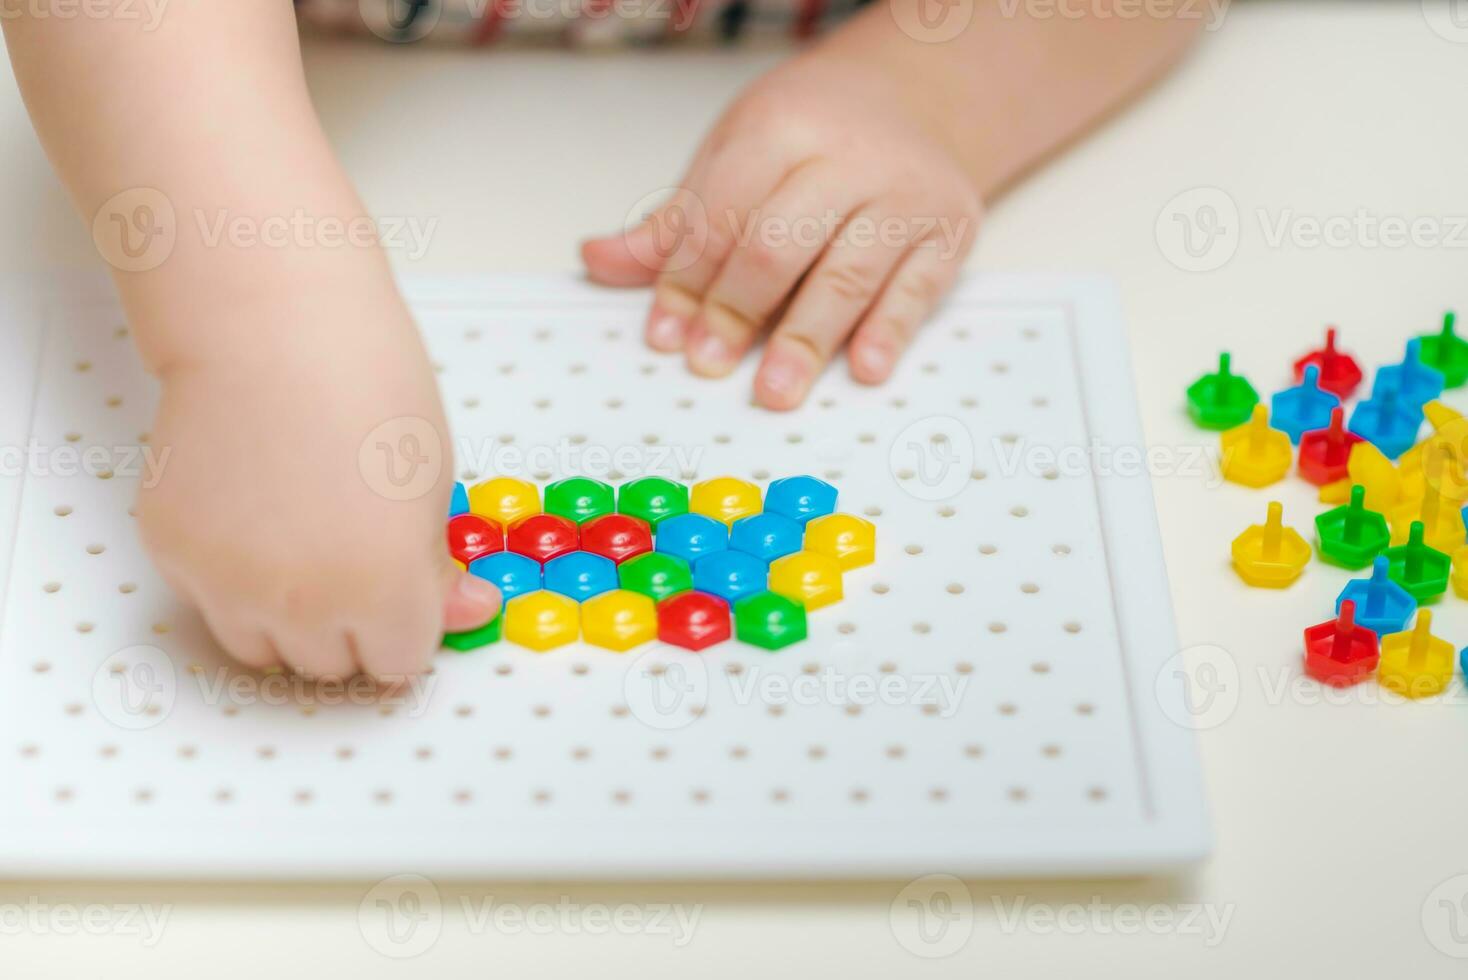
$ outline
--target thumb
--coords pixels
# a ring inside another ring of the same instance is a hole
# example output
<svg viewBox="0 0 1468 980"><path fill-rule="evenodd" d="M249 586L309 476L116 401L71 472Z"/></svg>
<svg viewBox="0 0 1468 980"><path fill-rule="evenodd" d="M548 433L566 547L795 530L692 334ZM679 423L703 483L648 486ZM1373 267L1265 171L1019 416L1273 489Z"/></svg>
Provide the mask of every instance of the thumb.
<svg viewBox="0 0 1468 980"><path fill-rule="evenodd" d="M486 624L498 614L502 605L500 591L492 583L463 571L450 560L445 570L446 589L443 618L445 632L463 632L476 629Z"/></svg>
<svg viewBox="0 0 1468 980"><path fill-rule="evenodd" d="M581 245L581 256L590 279L601 285L625 287L635 287L651 285L658 275L662 260L656 247L654 222L646 221L636 227L601 237L586 240Z"/></svg>

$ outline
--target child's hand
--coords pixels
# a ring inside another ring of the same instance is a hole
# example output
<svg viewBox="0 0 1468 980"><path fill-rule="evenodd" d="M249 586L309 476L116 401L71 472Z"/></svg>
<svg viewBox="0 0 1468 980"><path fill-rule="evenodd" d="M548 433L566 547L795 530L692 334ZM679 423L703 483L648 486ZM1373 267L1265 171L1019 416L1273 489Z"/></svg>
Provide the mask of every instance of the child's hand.
<svg viewBox="0 0 1468 980"><path fill-rule="evenodd" d="M647 343L660 350L685 350L690 369L710 377L728 374L763 331L772 331L754 382L757 402L783 410L800 405L817 375L847 339L851 374L862 383L882 383L928 313L952 285L973 242L981 210L979 195L950 148L924 120L922 93L906 93L892 74L816 52L782 67L758 82L731 107L706 137L677 193L634 230L585 243L582 254L592 279L612 285L657 285L646 329Z"/></svg>
<svg viewBox="0 0 1468 980"><path fill-rule="evenodd" d="M447 552L444 534L452 462L442 459L438 479L410 500L388 499L372 451L358 455L370 432L391 418L422 436L411 445L416 450L446 453L450 445L431 371L405 309L361 309L339 296L323 296L319 305L298 294L291 297L294 325L278 309L249 346L224 351L219 359L185 362L163 372L163 394L152 443L169 451L159 483L142 493L139 517L145 541L171 586L199 608L216 637L233 656L254 668L284 666L311 676L340 678L362 672L391 681L424 669L444 630L475 629L499 609L499 593L490 583L461 573Z"/></svg>

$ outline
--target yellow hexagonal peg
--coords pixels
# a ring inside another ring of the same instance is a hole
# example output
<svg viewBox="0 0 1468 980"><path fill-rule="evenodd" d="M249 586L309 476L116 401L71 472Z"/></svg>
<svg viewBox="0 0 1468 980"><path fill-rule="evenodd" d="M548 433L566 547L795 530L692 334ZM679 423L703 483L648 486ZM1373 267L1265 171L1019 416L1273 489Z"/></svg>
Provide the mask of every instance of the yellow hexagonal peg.
<svg viewBox="0 0 1468 980"><path fill-rule="evenodd" d="M801 551L780 558L769 565L768 590L800 603L809 611L840 601L843 595L841 566L835 558L810 551Z"/></svg>
<svg viewBox="0 0 1468 980"><path fill-rule="evenodd" d="M876 532L873 523L849 514L839 513L816 518L808 523L805 530L804 545L805 550L835 559L842 570L846 571L872 563L875 558L875 546Z"/></svg>
<svg viewBox="0 0 1468 980"><path fill-rule="evenodd" d="M538 590L514 597L505 605L503 635L510 641L539 652L543 652L577 640L579 625L579 609L576 601L558 593Z"/></svg>
<svg viewBox="0 0 1468 980"><path fill-rule="evenodd" d="M1425 403L1422 411L1434 431L1399 457L1398 465L1404 473L1422 468L1430 446L1446 444L1460 450L1468 448L1462 444L1462 437L1468 430L1468 423L1463 414L1435 400Z"/></svg>
<svg viewBox="0 0 1468 980"><path fill-rule="evenodd" d="M1254 406L1250 421L1221 433L1222 473L1230 481L1253 487L1263 487L1278 481L1288 473L1293 462L1292 444L1287 434L1268 427L1268 408L1261 403Z"/></svg>
<svg viewBox="0 0 1468 980"><path fill-rule="evenodd" d="M1431 634L1431 610L1419 609L1413 629L1391 634L1381 639L1378 677L1381 685L1408 698L1422 698L1442 692L1450 683L1454 668L1454 649L1451 644Z"/></svg>
<svg viewBox="0 0 1468 980"><path fill-rule="evenodd" d="M1392 528L1391 543L1395 545L1405 544L1409 537L1412 524L1419 521L1423 524L1423 541L1432 548L1450 555L1468 542L1468 530L1465 525L1460 504L1445 498L1430 480L1425 484L1421 503L1406 503L1394 509L1390 517Z"/></svg>
<svg viewBox="0 0 1468 980"><path fill-rule="evenodd" d="M627 590L618 589L603 593L586 600L581 605L582 631L587 642L615 651L625 651L642 643L657 639L658 621L655 603L649 596Z"/></svg>
<svg viewBox="0 0 1468 980"><path fill-rule="evenodd" d="M1320 487L1319 498L1322 503L1340 504L1348 502L1352 485L1364 486L1365 491L1365 507L1383 513L1388 513L1403 502L1403 479L1396 466L1371 443L1363 441L1353 445L1347 464L1348 477Z"/></svg>
<svg viewBox="0 0 1468 980"><path fill-rule="evenodd" d="M758 486L743 480L728 476L710 479L696 483L691 487L689 509L693 513L701 514L730 525L737 519L759 513L762 508L761 492Z"/></svg>
<svg viewBox="0 0 1468 980"><path fill-rule="evenodd" d="M1268 506L1266 523L1250 526L1234 539L1232 546L1233 565L1240 578L1249 585L1257 587L1280 588L1290 585L1299 577L1310 558L1311 548L1298 532L1282 524L1282 504L1272 500Z"/></svg>
<svg viewBox="0 0 1468 980"><path fill-rule="evenodd" d="M542 512L538 489L535 485L526 481L508 477L495 477L475 485L468 490L469 503L471 512L497 521L505 528L524 517Z"/></svg>

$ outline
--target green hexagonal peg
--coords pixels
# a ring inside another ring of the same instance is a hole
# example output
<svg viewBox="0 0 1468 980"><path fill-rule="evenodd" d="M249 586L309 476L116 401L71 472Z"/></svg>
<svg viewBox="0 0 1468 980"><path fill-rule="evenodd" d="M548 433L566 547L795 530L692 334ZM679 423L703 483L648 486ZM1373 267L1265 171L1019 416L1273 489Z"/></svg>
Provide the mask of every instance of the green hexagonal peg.
<svg viewBox="0 0 1468 980"><path fill-rule="evenodd" d="M1426 544L1424 540L1424 525L1420 520L1411 523L1408 543L1386 549L1383 553L1388 561L1388 577L1399 585L1420 603L1429 601L1439 596L1446 590L1451 564L1450 556Z"/></svg>
<svg viewBox="0 0 1468 980"><path fill-rule="evenodd" d="M1449 310L1444 316L1442 329L1439 333L1422 335L1416 339L1418 358L1421 363L1438 371L1443 375L1445 387L1452 388L1463 385L1468 379L1468 342L1454 333L1455 314Z"/></svg>
<svg viewBox="0 0 1468 980"><path fill-rule="evenodd" d="M1226 351L1220 354L1218 372L1201 375L1186 391L1188 412L1196 424L1206 429L1221 430L1232 428L1249 420L1253 406L1259 401L1259 396L1248 380L1242 376L1231 373L1231 355Z"/></svg>
<svg viewBox="0 0 1468 980"><path fill-rule="evenodd" d="M776 650L804 639L807 634L806 610L799 603L770 591L740 598L734 605L735 632L741 641L770 650Z"/></svg>
<svg viewBox="0 0 1468 980"><path fill-rule="evenodd" d="M1321 558L1327 562L1351 569L1364 568L1389 545L1390 531L1385 517L1379 513L1366 509L1364 505L1364 486L1356 485L1351 488L1350 502L1316 516L1317 542Z"/></svg>
<svg viewBox="0 0 1468 980"><path fill-rule="evenodd" d="M674 481L657 477L644 477L622 485L617 494L617 509L619 513L639 518L647 522L655 531L660 522L670 517L689 513L689 491L687 487Z"/></svg>
<svg viewBox="0 0 1468 980"><path fill-rule="evenodd" d="M658 601L676 593L693 589L691 568L685 560L675 555L661 552L648 552L630 559L618 566L619 585L622 589L640 593Z"/></svg>
<svg viewBox="0 0 1468 980"><path fill-rule="evenodd" d="M445 634L442 643L444 647L464 653L498 641L501 637L501 630L503 618L502 614L497 614L490 622L475 630Z"/></svg>
<svg viewBox="0 0 1468 980"><path fill-rule="evenodd" d="M600 516L615 512L615 495L612 487L602 482L582 477L572 477L549 484L544 491L544 511L570 520L579 525Z"/></svg>

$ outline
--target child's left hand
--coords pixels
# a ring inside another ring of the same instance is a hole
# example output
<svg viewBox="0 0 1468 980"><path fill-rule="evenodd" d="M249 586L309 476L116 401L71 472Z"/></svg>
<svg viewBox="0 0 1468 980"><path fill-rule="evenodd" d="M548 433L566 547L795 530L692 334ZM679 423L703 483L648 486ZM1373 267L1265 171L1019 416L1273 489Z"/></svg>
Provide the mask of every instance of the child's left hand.
<svg viewBox="0 0 1468 980"><path fill-rule="evenodd" d="M900 75L817 51L777 69L746 91L707 135L678 191L642 224L625 232L584 243L582 253L591 279L614 286L657 285L645 335L650 346L665 351L684 349L691 369L708 377L729 374L763 331L772 331L754 382L756 401L770 408L789 409L801 404L818 374L848 338L851 374L860 383L882 383L924 319L952 285L973 242L981 210L979 195L932 118L933 92L904 91Z"/></svg>

